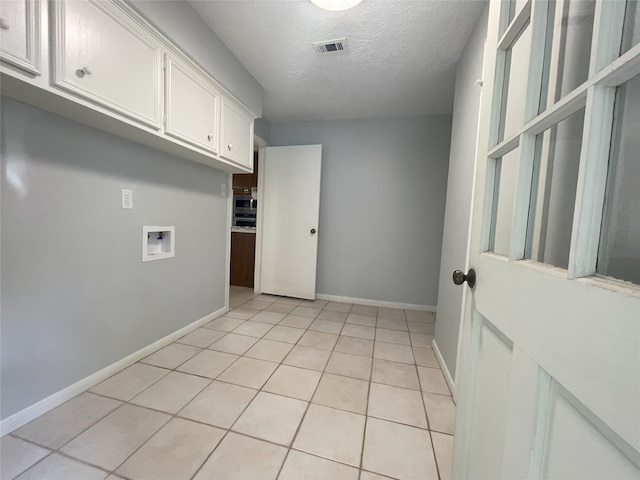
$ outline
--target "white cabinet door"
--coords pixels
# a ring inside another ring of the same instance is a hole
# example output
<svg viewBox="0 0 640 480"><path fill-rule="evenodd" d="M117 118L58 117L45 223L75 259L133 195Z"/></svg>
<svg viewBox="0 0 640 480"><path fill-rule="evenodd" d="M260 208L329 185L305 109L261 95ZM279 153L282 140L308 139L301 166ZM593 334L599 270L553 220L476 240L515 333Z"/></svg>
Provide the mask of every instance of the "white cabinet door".
<svg viewBox="0 0 640 480"><path fill-rule="evenodd" d="M54 54L53 84L75 94L151 127L159 129L161 117L161 54L160 47L151 36L146 34L142 26L115 3L103 1L76 0L76 1L55 1L53 14Z"/></svg>
<svg viewBox="0 0 640 480"><path fill-rule="evenodd" d="M39 50L39 14L40 4L32 0L14 0L0 2L0 58L4 61L30 73L35 75L39 74L39 63L40 59Z"/></svg>
<svg viewBox="0 0 640 480"><path fill-rule="evenodd" d="M193 67L167 54L166 63L166 119L165 134L217 154L219 150L219 131L220 93L214 88L209 79L205 77Z"/></svg>
<svg viewBox="0 0 640 480"><path fill-rule="evenodd" d="M251 171L253 167L253 121L251 117L238 106L225 100L222 107L222 135L221 156L224 158L247 168Z"/></svg>

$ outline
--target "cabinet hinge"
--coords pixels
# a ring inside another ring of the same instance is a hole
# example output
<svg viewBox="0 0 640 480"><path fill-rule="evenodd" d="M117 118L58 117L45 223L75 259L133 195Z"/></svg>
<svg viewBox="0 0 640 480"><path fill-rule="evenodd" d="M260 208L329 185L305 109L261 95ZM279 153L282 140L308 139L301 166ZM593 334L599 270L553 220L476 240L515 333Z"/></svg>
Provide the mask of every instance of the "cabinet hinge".
<svg viewBox="0 0 640 480"><path fill-rule="evenodd" d="M163 123L166 127L167 123L167 117L165 114L163 117Z"/></svg>
<svg viewBox="0 0 640 480"><path fill-rule="evenodd" d="M167 70L167 61L168 60L164 59L162 61L162 68L165 70Z"/></svg>

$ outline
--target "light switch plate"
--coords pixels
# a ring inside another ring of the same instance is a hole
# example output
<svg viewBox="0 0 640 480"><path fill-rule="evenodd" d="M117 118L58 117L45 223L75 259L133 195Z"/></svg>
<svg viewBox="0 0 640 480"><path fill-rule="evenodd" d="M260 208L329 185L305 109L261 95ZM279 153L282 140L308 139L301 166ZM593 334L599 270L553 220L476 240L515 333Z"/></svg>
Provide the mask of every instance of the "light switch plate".
<svg viewBox="0 0 640 480"><path fill-rule="evenodd" d="M132 190L124 189L122 189L122 209L133 209L133 197Z"/></svg>

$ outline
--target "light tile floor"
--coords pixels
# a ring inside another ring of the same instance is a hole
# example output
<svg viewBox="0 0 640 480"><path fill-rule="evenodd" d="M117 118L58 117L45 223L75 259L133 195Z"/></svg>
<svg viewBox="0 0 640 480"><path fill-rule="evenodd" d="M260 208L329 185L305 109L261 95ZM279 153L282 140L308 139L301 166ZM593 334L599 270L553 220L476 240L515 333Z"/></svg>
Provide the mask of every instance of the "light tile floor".
<svg viewBox="0 0 640 480"><path fill-rule="evenodd" d="M443 479L450 478L455 408L443 376L430 345L434 327L434 315L424 312L259 295L246 288L231 287L230 312L158 351L0 440L0 479L63 479L200 480L207 479L312 480Z"/></svg>

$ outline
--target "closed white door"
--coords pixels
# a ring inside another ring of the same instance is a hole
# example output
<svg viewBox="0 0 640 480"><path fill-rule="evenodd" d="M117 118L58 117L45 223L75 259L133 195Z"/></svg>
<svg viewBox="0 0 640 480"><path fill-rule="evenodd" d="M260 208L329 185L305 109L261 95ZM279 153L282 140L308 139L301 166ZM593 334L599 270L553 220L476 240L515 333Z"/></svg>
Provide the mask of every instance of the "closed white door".
<svg viewBox="0 0 640 480"><path fill-rule="evenodd" d="M304 146L267 147L260 169L263 173L262 202L260 290L265 293L308 299L314 299L316 282L319 208L320 196L321 164L322 145L308 145Z"/></svg>
<svg viewBox="0 0 640 480"><path fill-rule="evenodd" d="M453 475L460 479L640 479L640 183L640 28L637 2L572 0L491 1L487 39L469 263L478 276L466 299L457 378L457 414Z"/></svg>

